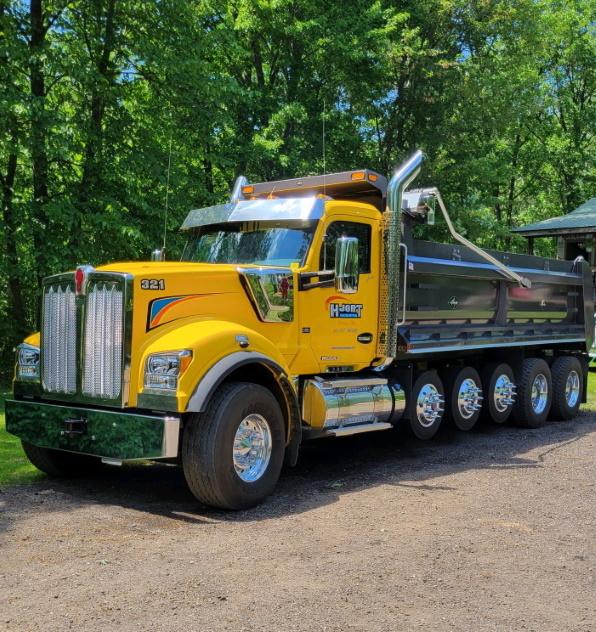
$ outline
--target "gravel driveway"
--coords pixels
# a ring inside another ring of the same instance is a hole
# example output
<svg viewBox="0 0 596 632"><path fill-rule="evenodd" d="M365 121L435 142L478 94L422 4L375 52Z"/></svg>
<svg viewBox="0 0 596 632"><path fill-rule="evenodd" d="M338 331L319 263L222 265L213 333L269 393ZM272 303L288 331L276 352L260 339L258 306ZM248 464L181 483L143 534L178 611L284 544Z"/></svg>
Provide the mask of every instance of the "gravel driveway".
<svg viewBox="0 0 596 632"><path fill-rule="evenodd" d="M0 630L48 632L79 631L361 631L471 631L596 632L596 413L583 413L570 422L553 423L535 431L489 425L465 434L446 431L434 440L422 444L392 431L305 446L297 467L284 473L276 492L263 506L240 514L202 509L185 488L178 467L159 465L114 468L93 479L45 482L3 489L0 493Z"/></svg>

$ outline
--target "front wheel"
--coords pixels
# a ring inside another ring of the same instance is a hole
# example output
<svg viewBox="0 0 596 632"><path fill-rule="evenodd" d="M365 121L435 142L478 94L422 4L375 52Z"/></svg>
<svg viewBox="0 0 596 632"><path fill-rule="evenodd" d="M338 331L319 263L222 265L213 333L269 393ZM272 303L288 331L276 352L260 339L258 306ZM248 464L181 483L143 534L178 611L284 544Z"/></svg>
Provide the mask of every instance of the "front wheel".
<svg viewBox="0 0 596 632"><path fill-rule="evenodd" d="M265 388L256 384L236 382L222 385L216 393L204 413L193 415L185 424L182 453L183 470L189 488L197 499L207 505L227 509L238 510L250 508L262 502L272 491L279 477L283 460L285 443L284 420L277 399Z"/></svg>

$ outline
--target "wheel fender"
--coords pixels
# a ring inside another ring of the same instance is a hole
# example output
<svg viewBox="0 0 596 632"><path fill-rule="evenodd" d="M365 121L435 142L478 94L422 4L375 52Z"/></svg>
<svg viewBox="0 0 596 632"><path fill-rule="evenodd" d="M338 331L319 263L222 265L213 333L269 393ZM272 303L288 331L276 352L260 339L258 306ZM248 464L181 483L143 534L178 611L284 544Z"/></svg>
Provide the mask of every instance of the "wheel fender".
<svg viewBox="0 0 596 632"><path fill-rule="evenodd" d="M214 393L227 376L237 369L248 364L263 364L272 369L279 376L286 376L286 373L280 365L269 357L259 352L245 351L240 351L231 354L221 359L217 362L206 372L198 383L193 393L188 402L186 412L203 412L209 400Z"/></svg>

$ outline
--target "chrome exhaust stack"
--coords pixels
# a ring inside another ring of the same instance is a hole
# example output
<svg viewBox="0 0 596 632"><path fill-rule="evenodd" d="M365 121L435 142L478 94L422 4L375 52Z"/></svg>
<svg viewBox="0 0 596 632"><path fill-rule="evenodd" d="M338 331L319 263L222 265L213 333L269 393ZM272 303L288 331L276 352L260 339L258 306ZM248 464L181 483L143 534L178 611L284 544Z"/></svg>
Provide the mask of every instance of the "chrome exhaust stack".
<svg viewBox="0 0 596 632"><path fill-rule="evenodd" d="M397 352L399 298L400 278L400 252L403 192L419 173L423 159L423 154L419 149L404 163L397 170L389 182L387 196L387 209L385 223L385 240L384 283L388 293L381 299L379 355L387 358L382 366L388 366L393 360Z"/></svg>

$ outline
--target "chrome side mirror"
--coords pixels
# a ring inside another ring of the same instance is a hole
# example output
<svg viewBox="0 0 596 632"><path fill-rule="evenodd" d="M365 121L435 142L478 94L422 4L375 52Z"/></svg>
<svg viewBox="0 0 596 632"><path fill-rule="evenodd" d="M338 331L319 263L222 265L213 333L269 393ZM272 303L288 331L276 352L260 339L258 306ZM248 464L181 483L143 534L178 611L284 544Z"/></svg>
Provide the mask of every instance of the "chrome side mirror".
<svg viewBox="0 0 596 632"><path fill-rule="evenodd" d="M352 294L357 292L359 279L358 268L358 239L353 237L344 237L337 238L336 244L335 265L335 290L340 293L345 294Z"/></svg>

